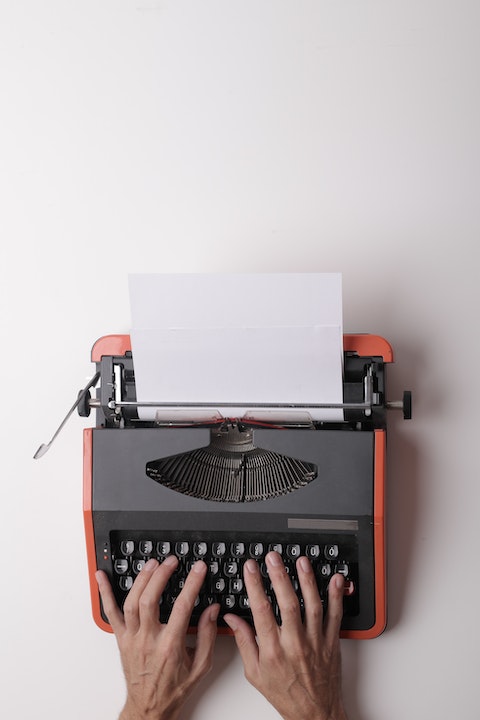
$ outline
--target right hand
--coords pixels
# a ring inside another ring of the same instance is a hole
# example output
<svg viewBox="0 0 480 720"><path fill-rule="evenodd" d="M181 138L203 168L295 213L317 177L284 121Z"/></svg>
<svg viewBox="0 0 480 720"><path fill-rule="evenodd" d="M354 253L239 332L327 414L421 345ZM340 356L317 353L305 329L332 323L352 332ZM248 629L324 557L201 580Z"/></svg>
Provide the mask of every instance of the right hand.
<svg viewBox="0 0 480 720"><path fill-rule="evenodd" d="M305 557L297 559L297 571L305 606L305 619L302 624L299 603L280 556L272 551L266 558L269 575L281 613L282 625L277 625L270 602L265 593L259 568L255 561L249 559L245 564L244 577L255 627L255 632L246 621L233 614L228 614L223 618L232 630L243 661L246 679L264 695L285 720L346 720L341 691L341 663L339 634L343 611L344 579L342 575L334 575L330 580L328 609L325 617L314 574L309 560Z"/></svg>

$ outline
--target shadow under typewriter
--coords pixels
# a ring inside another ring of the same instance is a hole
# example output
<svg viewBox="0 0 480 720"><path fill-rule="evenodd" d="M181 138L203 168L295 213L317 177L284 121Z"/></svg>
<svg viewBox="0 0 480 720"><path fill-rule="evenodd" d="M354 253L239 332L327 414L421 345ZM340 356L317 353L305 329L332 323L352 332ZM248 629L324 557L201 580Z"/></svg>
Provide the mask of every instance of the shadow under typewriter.
<svg viewBox="0 0 480 720"><path fill-rule="evenodd" d="M189 496L212 501L227 502L250 502L264 500L291 492L309 483L317 477L317 469L316 465L255 446L253 440L253 430L240 428L235 424L211 432L211 444L202 448L148 462L146 466L147 475L164 486Z"/></svg>

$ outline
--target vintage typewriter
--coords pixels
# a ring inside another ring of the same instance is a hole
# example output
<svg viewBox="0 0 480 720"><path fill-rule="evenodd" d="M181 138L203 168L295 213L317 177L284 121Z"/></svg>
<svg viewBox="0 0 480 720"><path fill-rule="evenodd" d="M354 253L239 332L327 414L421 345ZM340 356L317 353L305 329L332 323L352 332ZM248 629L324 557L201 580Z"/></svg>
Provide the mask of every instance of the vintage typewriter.
<svg viewBox="0 0 480 720"><path fill-rule="evenodd" d="M242 577L243 562L250 557L258 560L276 616L278 611L263 560L270 549L280 551L302 607L302 600L295 572L295 561L302 553L311 558L323 602L331 575L343 573L349 591L345 593L342 637L371 638L381 633L386 625L385 513L386 410L392 408L402 409L405 418L411 417L411 394L405 391L402 401L386 402L386 365L394 360L389 342L376 335L344 335L343 422L265 423L212 415L210 420L175 423L139 420L130 335L110 335L99 339L91 350L96 372L49 443L40 447L35 457L44 454L75 407L82 417L96 411L96 427L84 429L84 514L93 617L100 628L111 631L101 605L94 574L98 568L107 571L120 607L144 563L152 556L160 561L175 553L180 564L162 597L159 610L161 620L166 621L192 563L201 557L210 569L190 622L193 630L204 606L219 601L223 609L251 618Z"/></svg>
<svg viewBox="0 0 480 720"><path fill-rule="evenodd" d="M224 612L231 611L251 620L241 569L247 557L259 561L265 588L280 623L280 618L264 561L266 553L273 548L281 554L302 607L302 599L295 571L295 560L305 554L312 562L322 600L326 603L328 582L333 573L344 574L346 587L342 637L371 638L380 634L386 626L385 515L386 411L390 408L402 409L405 418L411 418L411 393L405 392L401 401L386 402L386 365L394 360L389 342L376 335L344 335L343 422L262 422L223 417L219 408L212 409L212 418L178 422L139 420L130 335L111 335L98 339L91 352L97 370L48 444L40 446L34 457L43 456L75 408L84 417L96 411L96 427L84 429L84 517L93 617L100 628L111 631L101 605L94 573L98 568L107 572L120 607L147 559L154 557L161 561L173 553L179 558L179 566L160 600L160 620L166 621L191 565L199 558L207 563L209 572L191 619L192 632L205 605L219 601Z"/></svg>

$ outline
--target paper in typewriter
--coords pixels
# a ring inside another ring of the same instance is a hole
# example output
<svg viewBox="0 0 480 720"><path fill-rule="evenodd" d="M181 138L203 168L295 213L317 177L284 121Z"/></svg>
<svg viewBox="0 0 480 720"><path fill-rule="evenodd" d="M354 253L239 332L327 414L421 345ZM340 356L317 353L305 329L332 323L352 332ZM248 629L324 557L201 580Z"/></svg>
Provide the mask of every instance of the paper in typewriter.
<svg viewBox="0 0 480 720"><path fill-rule="evenodd" d="M295 422L309 417L314 420L343 421L343 410L336 408L311 408L312 405L339 404L343 403L343 334L341 273L259 274L145 274L129 276L132 327L131 334L137 401L159 405L139 408L140 419L166 421L210 420L215 417L246 418L275 422L282 420Z"/></svg>

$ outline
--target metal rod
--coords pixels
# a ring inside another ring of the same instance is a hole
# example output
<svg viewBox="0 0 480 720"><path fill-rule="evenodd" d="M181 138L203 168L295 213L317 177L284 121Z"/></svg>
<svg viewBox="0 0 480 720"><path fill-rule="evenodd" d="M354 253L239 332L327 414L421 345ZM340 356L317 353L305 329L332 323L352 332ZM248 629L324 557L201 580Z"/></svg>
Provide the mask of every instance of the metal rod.
<svg viewBox="0 0 480 720"><path fill-rule="evenodd" d="M109 409L121 408L149 407L190 409L207 408L217 408L228 407L239 408L282 409L358 409L367 410L371 409L372 404L367 402L361 403L344 403L336 404L332 403L316 404L278 403L251 403L247 402L237 403L194 402L196 403L177 402L131 401L124 401L118 402L111 400L108 404ZM100 402L97 400L93 400L89 402L91 407L100 407Z"/></svg>
<svg viewBox="0 0 480 720"><path fill-rule="evenodd" d="M96 385L100 377L100 372L97 372L82 391L78 395L77 399L68 412L65 417L48 443L40 445L34 456L34 459L40 459L48 450L74 411L92 387Z"/></svg>

